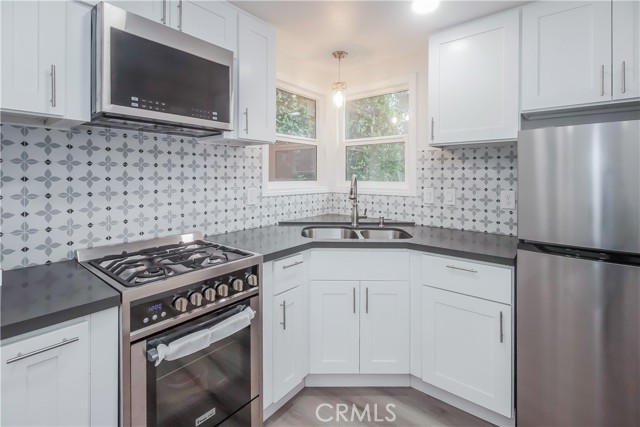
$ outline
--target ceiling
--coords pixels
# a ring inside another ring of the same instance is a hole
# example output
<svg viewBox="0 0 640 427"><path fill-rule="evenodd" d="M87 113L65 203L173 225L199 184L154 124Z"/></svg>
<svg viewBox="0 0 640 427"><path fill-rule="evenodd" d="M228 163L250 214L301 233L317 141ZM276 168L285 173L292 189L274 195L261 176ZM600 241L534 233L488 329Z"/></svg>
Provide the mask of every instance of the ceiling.
<svg viewBox="0 0 640 427"><path fill-rule="evenodd" d="M343 70L363 67L413 55L420 51L426 52L428 36L430 32L523 4L523 1L460 1L444 0L436 11L426 15L417 15L411 12L411 1L344 1L333 0L329 1L231 1L238 7L274 25L277 30L277 53L278 71L286 73L287 66L303 66L317 75L327 74L329 79L335 79L337 72L336 60L331 57L331 51L344 50L350 54L342 63Z"/></svg>

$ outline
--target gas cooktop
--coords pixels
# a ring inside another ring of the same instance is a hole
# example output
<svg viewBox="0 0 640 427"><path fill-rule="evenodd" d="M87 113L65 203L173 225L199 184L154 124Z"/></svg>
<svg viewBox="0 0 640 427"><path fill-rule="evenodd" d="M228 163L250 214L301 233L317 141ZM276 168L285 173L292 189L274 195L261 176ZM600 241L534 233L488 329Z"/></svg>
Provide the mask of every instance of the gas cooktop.
<svg viewBox="0 0 640 427"><path fill-rule="evenodd" d="M192 271L206 269L254 255L248 252L201 240L188 241L160 246L147 248L131 252L125 250L120 253L107 255L97 259L92 259L88 263L116 280L125 287L134 287L162 280Z"/></svg>

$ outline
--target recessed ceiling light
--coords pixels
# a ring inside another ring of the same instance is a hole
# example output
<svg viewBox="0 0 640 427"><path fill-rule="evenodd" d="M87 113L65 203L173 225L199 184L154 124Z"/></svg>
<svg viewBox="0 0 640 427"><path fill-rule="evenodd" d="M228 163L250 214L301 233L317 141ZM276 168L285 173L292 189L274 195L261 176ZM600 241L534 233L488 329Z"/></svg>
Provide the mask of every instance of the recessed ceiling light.
<svg viewBox="0 0 640 427"><path fill-rule="evenodd" d="M432 12L437 9L440 3L440 0L414 0L412 4L412 9L414 13L420 14L424 14Z"/></svg>

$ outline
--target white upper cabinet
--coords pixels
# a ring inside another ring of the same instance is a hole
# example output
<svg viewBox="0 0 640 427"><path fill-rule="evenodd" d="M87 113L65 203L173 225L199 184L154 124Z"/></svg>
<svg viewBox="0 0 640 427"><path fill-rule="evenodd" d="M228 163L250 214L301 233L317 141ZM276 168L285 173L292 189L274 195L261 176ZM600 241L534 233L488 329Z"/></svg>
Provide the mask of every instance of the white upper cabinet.
<svg viewBox="0 0 640 427"><path fill-rule="evenodd" d="M38 116L63 116L65 111L66 13L66 2L50 1L1 1L2 40L1 49L1 65L2 99L0 107L4 112L18 112Z"/></svg>
<svg viewBox="0 0 640 427"><path fill-rule="evenodd" d="M6 345L2 349L2 413L1 424L8 426L90 426L90 358L89 321L83 322Z"/></svg>
<svg viewBox="0 0 640 427"><path fill-rule="evenodd" d="M239 14L238 55L238 114L235 126L237 130L239 139L260 142L271 143L275 142L275 33L272 27L244 14Z"/></svg>
<svg viewBox="0 0 640 427"><path fill-rule="evenodd" d="M192 1L182 0L176 7L182 8L177 10L177 19L172 19L172 23L179 29L188 34L206 41L234 52L237 52L238 24L238 12L232 7L224 2L216 1Z"/></svg>
<svg viewBox="0 0 640 427"><path fill-rule="evenodd" d="M611 100L612 95L611 62L611 3L606 1L580 2L568 1L564 2L542 1L523 7L522 18L522 111L593 103Z"/></svg>
<svg viewBox="0 0 640 427"><path fill-rule="evenodd" d="M408 282L363 281L360 285L361 314L360 319L360 374L405 374L409 372L410 338L410 290Z"/></svg>
<svg viewBox="0 0 640 427"><path fill-rule="evenodd" d="M429 43L429 75L428 100L430 135L430 143L434 146L470 142L516 140L519 127L518 93L519 59L519 10L513 10L449 29L430 36Z"/></svg>
<svg viewBox="0 0 640 427"><path fill-rule="evenodd" d="M612 54L613 74L613 98L617 100L640 97L640 1L622 1L614 0L612 9L613 13L612 21L613 25L613 50Z"/></svg>
<svg viewBox="0 0 640 427"><path fill-rule="evenodd" d="M152 20L168 25L168 14L169 0L137 0L133 1L129 0L109 0L107 2L115 5L127 11Z"/></svg>

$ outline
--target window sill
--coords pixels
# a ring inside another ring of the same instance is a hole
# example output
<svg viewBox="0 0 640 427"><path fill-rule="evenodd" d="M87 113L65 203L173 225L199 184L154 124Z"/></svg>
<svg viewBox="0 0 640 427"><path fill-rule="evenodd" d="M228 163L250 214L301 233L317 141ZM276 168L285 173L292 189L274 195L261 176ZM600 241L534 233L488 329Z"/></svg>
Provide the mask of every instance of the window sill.
<svg viewBox="0 0 640 427"><path fill-rule="evenodd" d="M390 196L414 197L418 196L417 189L401 188L369 188L363 187L359 181L358 186L358 194ZM334 188L332 192L339 193L348 194L350 190L350 187L344 187L340 187Z"/></svg>
<svg viewBox="0 0 640 427"><path fill-rule="evenodd" d="M293 195L308 194L329 193L330 191L328 187L324 186L311 186L309 187L295 187L267 188L263 188L262 196L265 197L274 196Z"/></svg>

